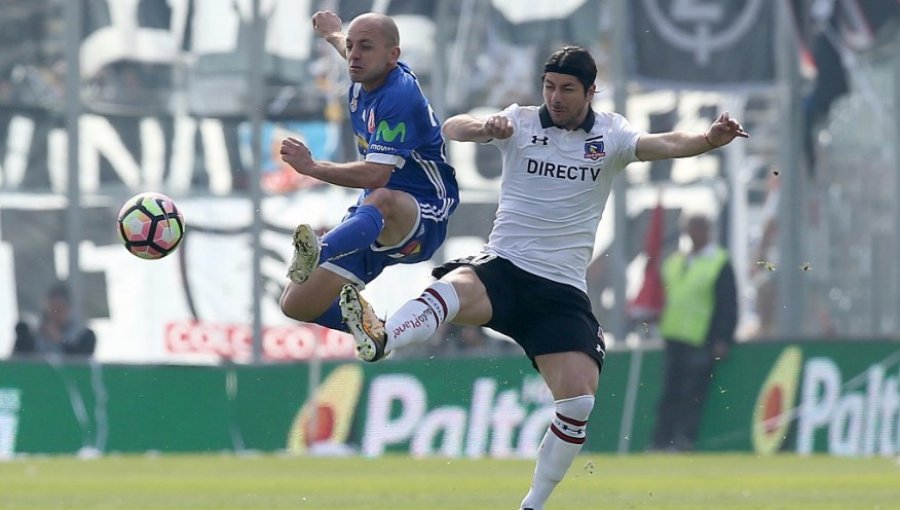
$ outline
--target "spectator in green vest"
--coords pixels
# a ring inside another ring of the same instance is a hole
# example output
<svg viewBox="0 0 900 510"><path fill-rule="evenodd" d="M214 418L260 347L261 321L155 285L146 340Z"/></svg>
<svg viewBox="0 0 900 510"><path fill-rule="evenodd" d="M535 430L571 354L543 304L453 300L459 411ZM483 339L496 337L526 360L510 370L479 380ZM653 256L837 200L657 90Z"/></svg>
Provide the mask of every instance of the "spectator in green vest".
<svg viewBox="0 0 900 510"><path fill-rule="evenodd" d="M702 412L712 381L715 363L725 359L733 342L737 319L737 296L734 272L727 251L712 241L710 219L701 215L690 215L684 223L685 230L691 241L690 253L677 252L669 256L662 265L662 276L666 299L659 326L660 332L665 342L665 367L663 391L658 404L657 419L652 446L655 451L678 451L693 450L697 441Z"/></svg>

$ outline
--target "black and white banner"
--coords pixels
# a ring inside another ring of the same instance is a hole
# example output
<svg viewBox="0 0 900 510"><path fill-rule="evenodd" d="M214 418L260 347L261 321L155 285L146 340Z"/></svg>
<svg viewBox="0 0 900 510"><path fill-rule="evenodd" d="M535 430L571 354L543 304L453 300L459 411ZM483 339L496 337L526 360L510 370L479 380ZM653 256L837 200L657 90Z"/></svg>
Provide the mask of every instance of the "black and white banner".
<svg viewBox="0 0 900 510"><path fill-rule="evenodd" d="M632 78L651 87L718 90L772 85L776 77L775 42L777 0L635 0L629 3L632 11L633 69Z"/></svg>

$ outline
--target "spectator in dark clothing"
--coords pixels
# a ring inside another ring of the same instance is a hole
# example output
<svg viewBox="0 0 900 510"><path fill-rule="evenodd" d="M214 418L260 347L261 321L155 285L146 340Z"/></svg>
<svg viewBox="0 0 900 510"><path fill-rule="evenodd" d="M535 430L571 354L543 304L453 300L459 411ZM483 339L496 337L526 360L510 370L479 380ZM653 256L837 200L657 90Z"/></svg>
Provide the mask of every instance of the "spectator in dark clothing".
<svg viewBox="0 0 900 510"><path fill-rule="evenodd" d="M92 356L96 342L95 334L91 329L77 325L71 317L71 303L68 287L63 283L57 283L50 288L44 300L41 318L37 325L31 325L24 320L17 323L15 327L16 339L13 351L13 356L43 355Z"/></svg>

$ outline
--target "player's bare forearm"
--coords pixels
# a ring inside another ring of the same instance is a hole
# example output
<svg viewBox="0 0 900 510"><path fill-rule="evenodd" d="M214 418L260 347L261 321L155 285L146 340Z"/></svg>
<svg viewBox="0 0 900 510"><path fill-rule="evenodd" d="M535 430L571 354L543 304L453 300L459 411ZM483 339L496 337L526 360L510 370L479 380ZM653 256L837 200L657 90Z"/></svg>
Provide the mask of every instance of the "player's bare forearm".
<svg viewBox="0 0 900 510"><path fill-rule="evenodd" d="M706 141L704 134L692 133L680 131L644 135L637 141L636 154L641 161L648 161L695 156L713 150L713 146Z"/></svg>
<svg viewBox="0 0 900 510"><path fill-rule="evenodd" d="M341 19L333 11L327 10L317 11L312 17L312 21L313 27L316 33L334 47L343 58L347 59L346 42L346 35L341 31L342 25Z"/></svg>
<svg viewBox="0 0 900 510"><path fill-rule="evenodd" d="M450 118L442 125L442 132L446 138L457 141L465 141L481 143L485 143L495 139L506 139L513 135L514 129L509 119L500 114L494 114L486 120L481 120L467 114L462 114Z"/></svg>
<svg viewBox="0 0 900 510"><path fill-rule="evenodd" d="M673 131L664 133L644 135L639 138L636 148L636 154L638 158L645 161L696 156L731 143L736 138L749 138L748 134L737 120L731 118L728 112L724 112L714 121L705 133L690 133L682 131Z"/></svg>
<svg viewBox="0 0 900 510"><path fill-rule="evenodd" d="M312 165L298 172L329 183L349 188L372 189L382 187L389 181L393 167L388 165L360 161L344 163L336 163L325 161L317 161Z"/></svg>
<svg viewBox="0 0 900 510"><path fill-rule="evenodd" d="M325 182L345 187L372 189L382 187L387 184L394 169L394 165L362 161L343 163L336 163L325 161L318 161L313 158L310 150L304 142L296 138L288 137L282 141L280 152L283 161L291 166L297 173L309 176Z"/></svg>
<svg viewBox="0 0 900 510"><path fill-rule="evenodd" d="M327 42L336 49L343 59L347 60L346 41L346 35L341 32L336 32L323 37Z"/></svg>
<svg viewBox="0 0 900 510"><path fill-rule="evenodd" d="M468 114L461 114L449 118L444 123L442 127L442 132L447 139L463 142L472 142L483 143L491 140L493 137L486 133L484 129L484 121Z"/></svg>

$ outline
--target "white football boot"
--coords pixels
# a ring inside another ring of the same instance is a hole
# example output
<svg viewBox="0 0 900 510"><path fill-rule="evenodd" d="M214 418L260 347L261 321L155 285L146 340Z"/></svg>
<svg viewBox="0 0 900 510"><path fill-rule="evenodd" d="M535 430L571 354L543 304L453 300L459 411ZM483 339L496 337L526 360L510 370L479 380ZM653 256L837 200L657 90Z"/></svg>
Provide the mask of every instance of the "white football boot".
<svg viewBox="0 0 900 510"><path fill-rule="evenodd" d="M339 303L343 318L355 340L357 345L357 357L364 361L373 362L380 360L385 356L386 337L384 323L376 314L373 308L360 294L355 286L348 284L342 288Z"/></svg>
<svg viewBox="0 0 900 510"><path fill-rule="evenodd" d="M307 280L312 272L317 267L321 249L319 240L312 228L306 224L301 224L294 231L293 238L294 254L288 269L287 274L288 278L296 284L301 284Z"/></svg>

